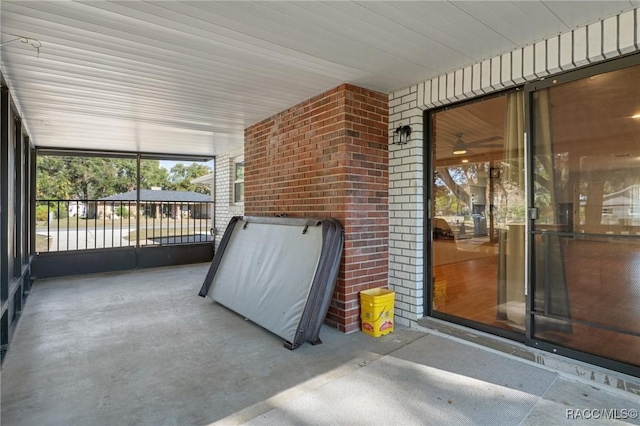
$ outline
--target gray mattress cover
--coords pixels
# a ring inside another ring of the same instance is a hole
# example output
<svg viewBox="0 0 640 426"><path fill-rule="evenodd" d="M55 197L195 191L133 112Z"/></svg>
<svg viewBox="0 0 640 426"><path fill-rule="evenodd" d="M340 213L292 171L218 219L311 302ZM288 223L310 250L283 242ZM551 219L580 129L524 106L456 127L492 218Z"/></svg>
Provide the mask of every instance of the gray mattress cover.
<svg viewBox="0 0 640 426"><path fill-rule="evenodd" d="M321 261L324 246L327 240L326 228L319 219L250 218L233 218L223 238L220 249L212 263L213 274L208 275L209 287L206 280L200 293L207 296L283 338L293 350L301 343L298 335L306 311L306 318L321 315L318 330L328 308L328 300L319 300L331 296L336 276L328 277L331 282L318 284L319 279L316 275ZM313 285L331 286L325 291L314 290L310 301ZM318 308L317 304L326 305L326 309ZM340 235L340 253L342 249L342 236ZM322 281L327 281L327 277L320 277ZM337 264L340 258L338 253Z"/></svg>

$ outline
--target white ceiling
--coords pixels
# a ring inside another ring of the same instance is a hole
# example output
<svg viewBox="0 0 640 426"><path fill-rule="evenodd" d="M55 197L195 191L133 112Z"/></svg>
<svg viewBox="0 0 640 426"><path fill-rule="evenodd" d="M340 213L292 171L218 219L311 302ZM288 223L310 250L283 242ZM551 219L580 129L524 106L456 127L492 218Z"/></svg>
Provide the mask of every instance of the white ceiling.
<svg viewBox="0 0 640 426"><path fill-rule="evenodd" d="M1 0L1 66L35 146L199 155L217 155L242 145L244 128L345 81L386 93L554 35L640 6L640 0L612 1L444 1L299 2L127 1L50 2ZM23 44L16 36L34 39Z"/></svg>

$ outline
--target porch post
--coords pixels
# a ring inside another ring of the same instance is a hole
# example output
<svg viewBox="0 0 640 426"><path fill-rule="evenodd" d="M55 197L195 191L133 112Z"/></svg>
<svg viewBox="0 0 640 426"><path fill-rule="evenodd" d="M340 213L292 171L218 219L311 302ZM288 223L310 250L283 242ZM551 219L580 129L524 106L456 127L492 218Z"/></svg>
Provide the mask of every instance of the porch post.
<svg viewBox="0 0 640 426"><path fill-rule="evenodd" d="M140 248L140 198L141 190L140 188L141 180L140 176L141 172L141 156L138 154L136 158L136 248Z"/></svg>
<svg viewBox="0 0 640 426"><path fill-rule="evenodd" d="M23 249L22 244L24 240L22 235L19 234L23 232L23 196L24 174L22 169L23 163L22 157L23 153L22 122L18 117L15 117L11 124L14 126L13 140L9 142L14 144L14 210L19 213L14 215L14 229L16 234L14 240L14 255L13 274L14 278L19 279L22 274Z"/></svg>
<svg viewBox="0 0 640 426"><path fill-rule="evenodd" d="M1 126L0 133L0 231L0 300L4 302L8 297L9 263L9 250L8 246L9 236L9 213L8 209L9 201L9 155L10 151L9 144L9 127L12 115L10 108L9 95L8 89L3 86L0 90L0 122Z"/></svg>
<svg viewBox="0 0 640 426"><path fill-rule="evenodd" d="M35 149L31 147L30 143L26 148L30 150L29 163L29 171L30 175L29 184L30 222L30 249L29 256L34 256L36 253L36 213L37 205L36 201L37 197L37 184L36 180L37 174L37 154Z"/></svg>

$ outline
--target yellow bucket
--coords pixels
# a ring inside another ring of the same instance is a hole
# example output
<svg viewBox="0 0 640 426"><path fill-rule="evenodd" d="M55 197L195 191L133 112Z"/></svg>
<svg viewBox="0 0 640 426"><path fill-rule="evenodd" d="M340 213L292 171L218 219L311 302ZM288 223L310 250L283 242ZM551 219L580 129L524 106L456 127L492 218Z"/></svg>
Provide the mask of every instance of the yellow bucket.
<svg viewBox="0 0 640 426"><path fill-rule="evenodd" d="M444 308L447 297L447 282L448 281L434 278L433 293L433 309Z"/></svg>
<svg viewBox="0 0 640 426"><path fill-rule="evenodd" d="M395 292L386 288L375 288L366 290L360 292L361 313L362 331L366 334L376 337L388 334L394 330L394 306Z"/></svg>

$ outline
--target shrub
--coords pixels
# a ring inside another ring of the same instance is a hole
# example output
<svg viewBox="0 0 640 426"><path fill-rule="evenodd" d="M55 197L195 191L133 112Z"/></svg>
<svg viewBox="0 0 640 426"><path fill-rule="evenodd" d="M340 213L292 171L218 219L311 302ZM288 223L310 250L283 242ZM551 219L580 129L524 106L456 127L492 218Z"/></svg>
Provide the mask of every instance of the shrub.
<svg viewBox="0 0 640 426"><path fill-rule="evenodd" d="M128 218L129 216L129 211L126 207L122 206L118 206L115 210L116 215L117 215L121 218Z"/></svg>
<svg viewBox="0 0 640 426"><path fill-rule="evenodd" d="M46 205L38 205L36 208L36 220L39 221L47 221L48 219L48 206Z"/></svg>
<svg viewBox="0 0 640 426"><path fill-rule="evenodd" d="M66 219L68 216L68 207L66 203L62 202L50 202L49 205L43 204L36 206L36 221L48 221L48 214L53 212L54 218L61 219Z"/></svg>
<svg viewBox="0 0 640 426"><path fill-rule="evenodd" d="M63 202L52 203L54 204L51 207L51 211L53 211L56 218L59 219L66 219L68 216L68 207L67 203Z"/></svg>

